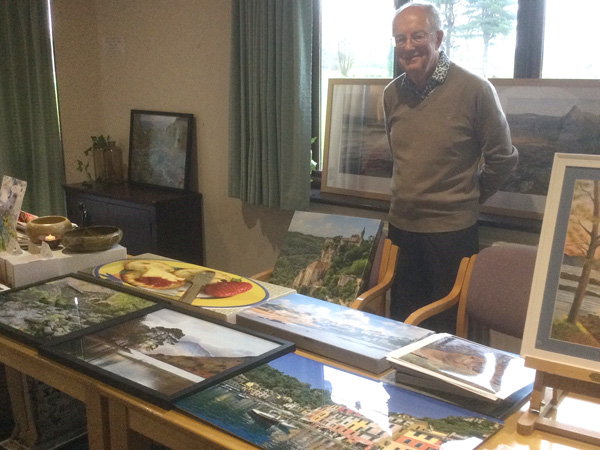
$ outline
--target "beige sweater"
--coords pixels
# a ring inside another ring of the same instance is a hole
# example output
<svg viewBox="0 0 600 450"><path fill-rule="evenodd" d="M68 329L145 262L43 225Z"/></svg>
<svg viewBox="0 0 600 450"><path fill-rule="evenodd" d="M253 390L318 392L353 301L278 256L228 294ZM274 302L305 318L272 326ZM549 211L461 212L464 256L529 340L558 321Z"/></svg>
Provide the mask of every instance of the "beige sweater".
<svg viewBox="0 0 600 450"><path fill-rule="evenodd" d="M394 161L394 170L392 180L392 197L389 221L398 228L406 231L434 233L460 230L471 226L477 222L480 202L492 195L514 170L518 161L518 153L512 144L508 125L493 86L485 79L471 73L451 62L445 82L420 103L401 88L402 75L392 81L384 90L384 110L389 143Z"/></svg>

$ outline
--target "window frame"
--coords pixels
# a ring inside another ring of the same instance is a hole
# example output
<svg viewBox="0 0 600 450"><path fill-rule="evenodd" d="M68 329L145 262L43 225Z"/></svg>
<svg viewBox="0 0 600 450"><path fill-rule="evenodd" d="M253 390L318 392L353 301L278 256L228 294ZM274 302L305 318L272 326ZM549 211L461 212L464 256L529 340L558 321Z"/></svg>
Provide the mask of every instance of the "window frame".
<svg viewBox="0 0 600 450"><path fill-rule="evenodd" d="M541 78L543 58L545 11L546 0L518 0L517 26L516 35L513 78ZM320 160L322 153L320 138L321 111L320 100L322 88L321 83L321 32L322 28L321 11L321 0L315 0L318 6L315 10L314 25L319 31L314 34L314 48L319 48L319 51L313 52L313 91L312 95L313 125L313 136L318 136L311 148L312 159L317 162L317 168L313 174L317 181L315 185L320 187L319 183L322 167ZM394 78L402 74L394 57L393 76ZM395 8L399 8L411 0L392 0Z"/></svg>

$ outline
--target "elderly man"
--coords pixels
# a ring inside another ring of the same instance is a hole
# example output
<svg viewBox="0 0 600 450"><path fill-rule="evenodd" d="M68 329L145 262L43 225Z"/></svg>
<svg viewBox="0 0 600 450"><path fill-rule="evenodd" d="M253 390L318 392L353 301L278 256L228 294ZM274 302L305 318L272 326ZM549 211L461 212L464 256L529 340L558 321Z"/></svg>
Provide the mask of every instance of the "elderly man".
<svg viewBox="0 0 600 450"><path fill-rule="evenodd" d="M389 144L394 160L392 195L389 218L389 236L400 249L396 278L392 291L391 315L394 319L403 320L413 311L448 294L452 287L462 258L477 253L479 248L477 227L479 204L492 195L513 171L518 161L518 153L512 144L508 125L493 87L486 79L471 73L450 61L440 48L443 38L439 12L432 4L425 2L412 2L399 9L392 21L397 60L405 73L392 81L384 90L385 120ZM425 321L422 326L439 331L454 332L456 313Z"/></svg>

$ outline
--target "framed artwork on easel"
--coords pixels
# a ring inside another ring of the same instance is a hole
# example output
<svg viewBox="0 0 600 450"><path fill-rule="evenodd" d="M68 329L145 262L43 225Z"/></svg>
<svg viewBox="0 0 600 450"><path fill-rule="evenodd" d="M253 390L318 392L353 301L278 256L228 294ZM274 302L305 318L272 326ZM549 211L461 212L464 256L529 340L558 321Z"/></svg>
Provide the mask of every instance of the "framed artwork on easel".
<svg viewBox="0 0 600 450"><path fill-rule="evenodd" d="M600 375L600 156L556 154L554 161L547 205L540 240L523 342L522 354L567 367L570 376L578 372L584 381Z"/></svg>
<svg viewBox="0 0 600 450"><path fill-rule="evenodd" d="M552 408L558 407L565 392L574 392L600 399L600 156L592 155L556 153L554 159L540 238L521 350L527 366L536 369L536 381L529 411L518 422L527 435L535 428L543 426L559 434L571 434L585 441L600 444L600 433L594 430L575 430L548 417ZM552 400L544 404L545 388L553 388Z"/></svg>

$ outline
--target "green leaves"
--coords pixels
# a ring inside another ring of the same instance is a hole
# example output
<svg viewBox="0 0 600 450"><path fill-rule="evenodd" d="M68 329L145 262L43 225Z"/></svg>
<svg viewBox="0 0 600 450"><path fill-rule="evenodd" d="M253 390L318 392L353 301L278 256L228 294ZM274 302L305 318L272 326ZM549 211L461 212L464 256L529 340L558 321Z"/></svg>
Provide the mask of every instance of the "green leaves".
<svg viewBox="0 0 600 450"><path fill-rule="evenodd" d="M101 135L97 136L91 136L92 145L83 151L86 160L84 161L80 159L75 160L77 164L76 171L82 172L86 174L87 178L82 184L87 187L91 187L95 181L90 172L90 160L93 156L92 153L95 148L99 148L103 149L108 148L108 143L110 139L110 135Z"/></svg>

